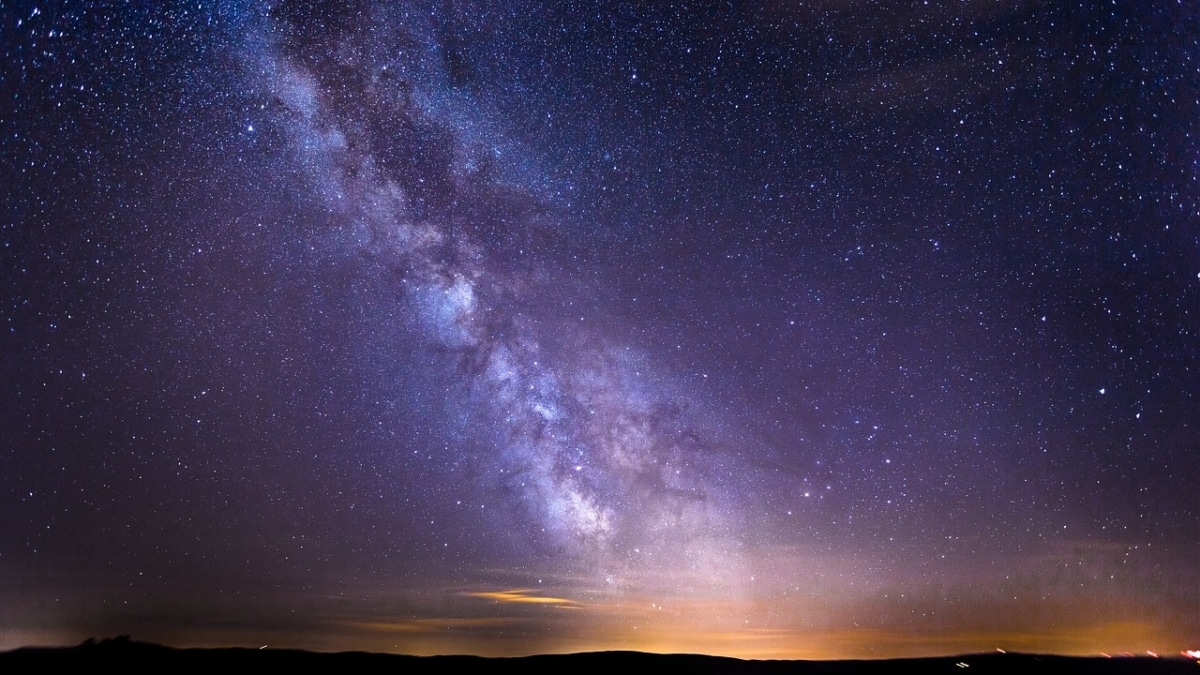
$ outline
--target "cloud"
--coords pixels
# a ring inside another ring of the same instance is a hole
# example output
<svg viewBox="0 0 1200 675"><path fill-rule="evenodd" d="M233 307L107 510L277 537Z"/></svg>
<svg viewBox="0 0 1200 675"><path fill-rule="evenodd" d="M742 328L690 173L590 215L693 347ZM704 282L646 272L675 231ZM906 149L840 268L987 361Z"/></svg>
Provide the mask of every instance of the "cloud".
<svg viewBox="0 0 1200 675"><path fill-rule="evenodd" d="M350 625L363 629L386 632L423 634L428 633L439 633L449 630L466 630L486 628L494 628L523 622L523 619L511 617L431 617L418 619L391 621L370 621L354 622Z"/></svg>
<svg viewBox="0 0 1200 675"><path fill-rule="evenodd" d="M482 598L504 603L535 604L546 604L564 607L582 607L581 603L569 599L536 595L536 591L529 589L513 589L502 591L491 591L467 592L463 594L469 597Z"/></svg>

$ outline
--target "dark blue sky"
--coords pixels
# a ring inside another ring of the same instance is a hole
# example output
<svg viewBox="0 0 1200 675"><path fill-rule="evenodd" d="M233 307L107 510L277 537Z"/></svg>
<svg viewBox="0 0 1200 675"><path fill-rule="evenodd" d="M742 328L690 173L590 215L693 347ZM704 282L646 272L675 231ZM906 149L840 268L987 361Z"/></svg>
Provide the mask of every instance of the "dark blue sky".
<svg viewBox="0 0 1200 675"><path fill-rule="evenodd" d="M0 647L125 633L175 644L276 644L314 648L502 654L616 648L826 658L1009 649L1079 653L1195 648L1200 547L1200 252L1198 11L1194 4L985 2L692 4L401 2L3 3L0 139L0 411Z"/></svg>

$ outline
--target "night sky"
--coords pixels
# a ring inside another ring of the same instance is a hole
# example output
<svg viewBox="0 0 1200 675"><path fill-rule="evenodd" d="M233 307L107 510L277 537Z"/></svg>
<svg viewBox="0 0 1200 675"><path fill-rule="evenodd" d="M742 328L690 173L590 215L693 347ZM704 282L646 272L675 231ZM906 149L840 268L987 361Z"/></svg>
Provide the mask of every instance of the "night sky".
<svg viewBox="0 0 1200 675"><path fill-rule="evenodd" d="M1195 2L1040 2L1012 1L681 3L404 1L0 2L0 649L126 634L175 645L235 645L490 655L610 649L698 652L753 657L846 658L1014 650L1066 653L1176 651L1200 644L1200 6Z"/></svg>

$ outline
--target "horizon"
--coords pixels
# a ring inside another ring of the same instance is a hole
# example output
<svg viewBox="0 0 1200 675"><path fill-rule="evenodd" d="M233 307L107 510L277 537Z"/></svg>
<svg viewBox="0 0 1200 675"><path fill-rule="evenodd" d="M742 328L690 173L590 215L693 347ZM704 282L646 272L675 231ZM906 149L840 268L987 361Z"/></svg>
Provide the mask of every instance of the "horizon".
<svg viewBox="0 0 1200 675"><path fill-rule="evenodd" d="M297 651L326 655L358 654L423 658L457 658L514 659L551 656L586 656L624 654L652 656L674 656L753 661L796 661L800 662L867 661L929 660L978 657L1042 657L1076 659L1140 659L1195 660L1200 665L1200 650L1182 650L1177 653L1162 654L1150 651L1139 654L1130 652L1081 654L1063 654L1011 651L998 648L991 651L920 656L876 657L837 659L778 659L730 656L697 652L661 652L620 649L596 651L543 652L497 656L488 656L470 653L411 654L396 652L376 652L359 650L325 651L265 644L259 645L229 645L183 646L140 640L128 634L99 638L90 637L77 644L45 645L27 645L11 650L0 650L0 654L21 650L65 650L101 647L161 647L169 650L248 651Z"/></svg>
<svg viewBox="0 0 1200 675"><path fill-rule="evenodd" d="M1176 653L1200 647L1200 53L1197 5L933 2L677 3L410 1L229 0L173 5L20 0L0 5L5 66L0 138L0 650L120 634L169 645L267 644L314 650L505 655L617 650L827 660L1014 652L1070 655Z"/></svg>

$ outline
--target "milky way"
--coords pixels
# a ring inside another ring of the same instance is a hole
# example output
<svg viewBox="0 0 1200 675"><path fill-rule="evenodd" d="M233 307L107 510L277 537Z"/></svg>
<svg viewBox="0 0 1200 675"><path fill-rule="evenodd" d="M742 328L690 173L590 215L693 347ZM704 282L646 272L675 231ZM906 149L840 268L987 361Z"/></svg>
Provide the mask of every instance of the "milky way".
<svg viewBox="0 0 1200 675"><path fill-rule="evenodd" d="M965 3L777 6L379 2L110 6L105 3L1 3L5 54L3 133L3 391L0 397L0 647L122 633L179 644L276 644L315 648L500 654L623 648L765 656L893 656L1006 648L1076 653L1191 649L1198 637L1200 254L1196 139L1200 93L1197 9Z"/></svg>
<svg viewBox="0 0 1200 675"><path fill-rule="evenodd" d="M489 237L527 237L532 248L555 236L552 205L539 209L541 196L504 181L501 131L474 142L468 139L478 105L469 91L455 96L444 62L449 58L431 36L438 28L414 8L364 9L342 27L301 9L292 17L286 8L270 19L249 67L279 109L279 123L290 131L296 159L340 227L354 230L354 239L372 259L395 271L395 283L429 342L423 357L434 367L451 367L465 382L452 406L468 419L466 435L481 449L480 469L501 474L498 482L521 501L537 531L546 531L549 542L599 565L609 578L631 553L716 570L733 562L728 501L703 469L719 459L685 403L670 397L656 381L663 377L630 346L607 338L591 325L596 317L544 310L547 305L568 308L583 290L564 269L541 269L540 259L506 264L489 246Z"/></svg>

